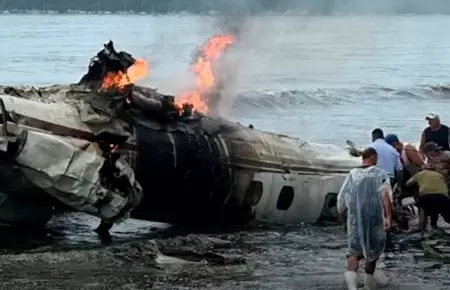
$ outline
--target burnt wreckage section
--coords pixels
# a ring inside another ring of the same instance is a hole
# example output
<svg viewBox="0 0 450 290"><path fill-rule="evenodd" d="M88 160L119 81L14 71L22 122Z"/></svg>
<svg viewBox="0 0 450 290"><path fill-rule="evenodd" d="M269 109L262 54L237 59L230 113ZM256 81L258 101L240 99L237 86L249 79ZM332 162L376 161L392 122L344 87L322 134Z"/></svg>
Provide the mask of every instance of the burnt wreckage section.
<svg viewBox="0 0 450 290"><path fill-rule="evenodd" d="M228 135L234 138L234 134L244 128L224 119L210 117L194 112L192 105L185 103L181 109L176 107L173 96L160 94L155 90L130 84L121 89L113 88L101 90L101 83L107 73L114 72L124 72L137 61L129 54L115 51L113 43L109 42L90 63L88 72L77 85L88 86L92 91L81 98L90 105L81 116L87 116L82 120L91 127L96 137L93 141L119 144L120 152L125 155L135 170L136 177L145 191L140 203L131 214L134 218L181 224L186 223L247 223L252 217L251 205L234 201L232 196L233 188L234 167L230 165L229 149L226 140ZM104 124L90 122L89 115L109 116ZM250 146L245 146L249 155L258 156Z"/></svg>
<svg viewBox="0 0 450 290"><path fill-rule="evenodd" d="M135 170L137 179L144 189L144 195L140 204L132 213L133 218L162 221L172 223L246 223L250 217L240 214L236 215L237 211L247 212L251 209L230 209L233 180L233 170L230 164L227 146L221 135L227 130L234 129L230 122L222 119L214 119L194 112L191 104L184 104L182 108L177 108L173 96L159 94L154 90L129 84L122 90L112 89L97 93L100 97L91 99L90 106L127 123L130 135L127 143L121 145L129 156L136 152L134 160L129 159ZM130 54L116 52L110 41L91 63L88 73L81 79L80 84L89 85L95 92L107 73L113 71L125 72L135 61ZM247 218L239 220L243 215Z"/></svg>
<svg viewBox="0 0 450 290"><path fill-rule="evenodd" d="M3 99L0 99L0 104L2 120L0 141L1 145L0 154L2 169L2 177L9 177L2 186L1 193L6 195L10 198L17 198L17 194L8 193L8 187L18 187L22 183L21 190L39 191L45 195L50 196L76 209L99 217L105 222L110 224L127 218L131 209L137 205L141 198L141 186L135 181L133 170L122 160L110 150L99 150L89 142L78 143L62 137L36 130L28 130L23 127L8 123L8 118L13 119L6 110ZM17 204L19 210L9 222L16 225L20 224L17 219L24 208ZM25 196L22 201L28 201ZM35 208L40 208L38 203Z"/></svg>

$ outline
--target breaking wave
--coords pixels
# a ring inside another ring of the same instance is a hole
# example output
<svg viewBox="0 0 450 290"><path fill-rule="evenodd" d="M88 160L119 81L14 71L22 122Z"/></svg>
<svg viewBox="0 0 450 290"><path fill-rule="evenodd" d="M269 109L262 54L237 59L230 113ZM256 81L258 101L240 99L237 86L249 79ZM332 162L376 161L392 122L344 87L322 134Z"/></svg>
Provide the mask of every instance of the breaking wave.
<svg viewBox="0 0 450 290"><path fill-rule="evenodd" d="M362 101L375 103L381 100L385 101L400 100L450 99L450 85L432 85L428 86L418 86L410 88L367 87L356 89L334 88L324 89L298 90L277 90L251 91L243 92L238 94L234 103L234 110L243 111L250 109L272 109L301 106L304 107L324 107L336 105L343 105L357 103Z"/></svg>

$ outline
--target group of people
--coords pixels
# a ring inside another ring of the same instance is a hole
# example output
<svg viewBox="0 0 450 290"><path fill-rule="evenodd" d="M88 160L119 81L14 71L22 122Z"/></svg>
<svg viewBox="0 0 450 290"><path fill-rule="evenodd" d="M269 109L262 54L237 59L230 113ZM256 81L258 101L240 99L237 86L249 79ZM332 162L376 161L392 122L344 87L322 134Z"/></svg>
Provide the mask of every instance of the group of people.
<svg viewBox="0 0 450 290"><path fill-rule="evenodd" d="M364 283L366 288L373 289L387 281L381 271L375 272L376 263L384 249L386 241L386 233L391 227L393 218L401 227L402 200L406 197L414 197L416 204L419 209L419 228L423 236L429 216L431 220L431 226L436 228L439 214L448 223L450 223L450 200L448 191L450 184L450 128L441 123L438 114L430 114L425 117L429 125L422 133L419 147L401 142L396 134L389 134L385 136L381 129L372 130L372 144L360 153L363 162L360 167L352 169L346 178L338 195L338 211L341 215L345 213L347 217L348 251L347 256L348 267L344 277L350 290L357 290L356 280L359 261L365 259L365 274Z"/></svg>

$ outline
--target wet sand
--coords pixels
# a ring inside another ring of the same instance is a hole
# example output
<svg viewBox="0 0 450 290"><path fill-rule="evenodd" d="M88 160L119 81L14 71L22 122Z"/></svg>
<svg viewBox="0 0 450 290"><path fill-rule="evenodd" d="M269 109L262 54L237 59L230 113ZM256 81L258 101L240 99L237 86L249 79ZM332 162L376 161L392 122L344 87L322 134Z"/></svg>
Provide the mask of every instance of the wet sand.
<svg viewBox="0 0 450 290"><path fill-rule="evenodd" d="M226 233L193 233L187 233L164 224L142 222L131 220L113 228L111 245L104 245L92 230L97 226L98 220L82 214L68 214L54 219L46 230L32 233L20 234L15 230L2 230L0 241L3 253L0 262L0 289L19 290L35 289L223 289L345 289L342 273L345 268L345 251L346 245L344 229L338 226L302 226L275 228L266 226L250 229L239 229ZM439 260L424 260L419 234L401 234L390 236L385 255L381 264L391 281L389 289L449 289L450 283L449 273L450 267Z"/></svg>

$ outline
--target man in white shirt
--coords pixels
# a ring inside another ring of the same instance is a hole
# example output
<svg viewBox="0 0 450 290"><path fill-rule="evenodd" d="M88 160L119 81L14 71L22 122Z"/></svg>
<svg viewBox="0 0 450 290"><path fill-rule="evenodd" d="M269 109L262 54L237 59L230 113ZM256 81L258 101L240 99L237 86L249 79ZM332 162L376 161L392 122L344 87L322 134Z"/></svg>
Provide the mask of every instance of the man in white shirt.
<svg viewBox="0 0 450 290"><path fill-rule="evenodd" d="M373 143L369 146L377 151L377 166L387 173L390 179L392 188L396 183L401 185L403 180L403 166L400 158L400 154L390 145L384 140L384 134L381 129L377 128L372 131L372 139ZM398 186L398 190L402 187Z"/></svg>
<svg viewBox="0 0 450 290"><path fill-rule="evenodd" d="M407 225L406 219L403 211L401 202L399 197L402 195L401 187L403 180L403 167L400 156L396 149L387 143L384 138L384 132L378 128L372 131L372 144L369 146L377 151L377 166L385 172L390 179L391 188L396 189L392 191L391 202L393 202L396 221L400 227L406 229ZM397 184L397 186L393 185Z"/></svg>

